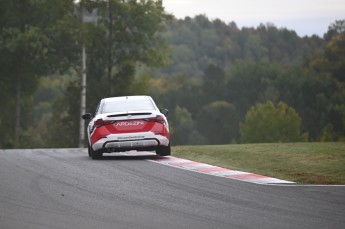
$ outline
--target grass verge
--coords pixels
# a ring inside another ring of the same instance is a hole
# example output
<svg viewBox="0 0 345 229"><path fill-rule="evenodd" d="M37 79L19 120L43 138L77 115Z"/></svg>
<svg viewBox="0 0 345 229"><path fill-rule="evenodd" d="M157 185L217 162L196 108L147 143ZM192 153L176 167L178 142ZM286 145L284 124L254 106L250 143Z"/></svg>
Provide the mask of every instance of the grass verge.
<svg viewBox="0 0 345 229"><path fill-rule="evenodd" d="M259 144L214 145L186 146L176 146L172 148L173 156L210 164L219 166L230 169L254 173L305 184L345 184L345 143L281 143Z"/></svg>

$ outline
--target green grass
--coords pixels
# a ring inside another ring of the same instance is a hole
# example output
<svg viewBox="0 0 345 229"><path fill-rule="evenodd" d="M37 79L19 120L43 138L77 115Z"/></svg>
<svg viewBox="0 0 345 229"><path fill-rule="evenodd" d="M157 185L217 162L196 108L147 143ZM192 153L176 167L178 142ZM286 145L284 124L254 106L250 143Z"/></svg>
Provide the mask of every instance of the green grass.
<svg viewBox="0 0 345 229"><path fill-rule="evenodd" d="M345 184L345 143L290 143L256 144L249 144L194 146L176 146L172 148L173 156L179 157L232 169L264 175L305 184Z"/></svg>

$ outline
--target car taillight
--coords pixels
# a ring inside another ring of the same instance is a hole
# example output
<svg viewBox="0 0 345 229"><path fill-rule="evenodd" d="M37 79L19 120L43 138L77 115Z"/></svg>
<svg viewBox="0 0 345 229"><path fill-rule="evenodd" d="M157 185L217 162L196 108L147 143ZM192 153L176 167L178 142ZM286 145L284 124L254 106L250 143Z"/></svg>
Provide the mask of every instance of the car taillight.
<svg viewBox="0 0 345 229"><path fill-rule="evenodd" d="M96 128L106 125L111 124L115 121L104 120L100 119L97 119L94 123L94 127Z"/></svg>
<svg viewBox="0 0 345 229"><path fill-rule="evenodd" d="M158 115L157 114L155 121L159 123L164 124L165 122L165 120L162 116Z"/></svg>
<svg viewBox="0 0 345 229"><path fill-rule="evenodd" d="M150 118L146 119L143 120L150 122L157 122L163 124L165 123L165 119L162 117L164 116L158 115L154 118Z"/></svg>

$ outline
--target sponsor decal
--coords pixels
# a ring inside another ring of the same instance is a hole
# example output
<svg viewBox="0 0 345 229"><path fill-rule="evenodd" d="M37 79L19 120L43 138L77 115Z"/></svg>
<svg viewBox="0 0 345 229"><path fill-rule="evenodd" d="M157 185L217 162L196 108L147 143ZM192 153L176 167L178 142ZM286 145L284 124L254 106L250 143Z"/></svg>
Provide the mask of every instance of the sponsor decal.
<svg viewBox="0 0 345 229"><path fill-rule="evenodd" d="M114 125L117 126L134 126L143 125L146 123L143 121L120 121L122 122L118 122Z"/></svg>

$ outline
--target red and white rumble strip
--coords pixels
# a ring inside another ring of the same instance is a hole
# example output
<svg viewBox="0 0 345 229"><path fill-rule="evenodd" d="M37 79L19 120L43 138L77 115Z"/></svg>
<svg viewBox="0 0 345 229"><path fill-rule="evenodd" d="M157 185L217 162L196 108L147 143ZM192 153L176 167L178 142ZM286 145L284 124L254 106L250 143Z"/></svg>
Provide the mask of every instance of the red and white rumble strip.
<svg viewBox="0 0 345 229"><path fill-rule="evenodd" d="M224 168L203 163L196 162L189 160L179 158L170 156L168 157L163 157L151 160L150 161L161 164L174 167L206 174L217 176L234 179L253 183L260 184L293 184L294 182L287 181L269 177L251 173L238 171Z"/></svg>

